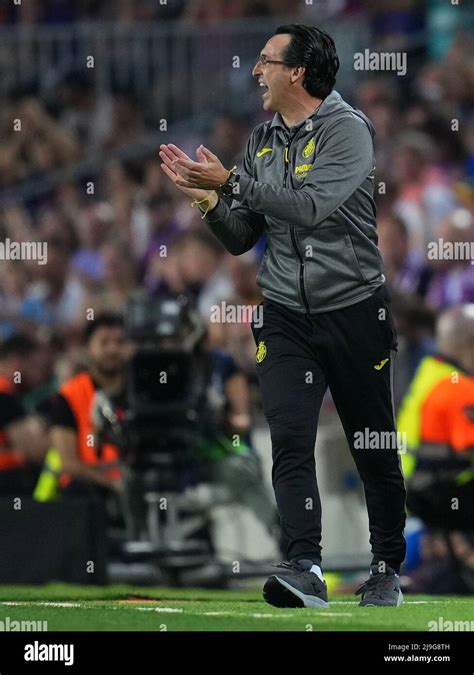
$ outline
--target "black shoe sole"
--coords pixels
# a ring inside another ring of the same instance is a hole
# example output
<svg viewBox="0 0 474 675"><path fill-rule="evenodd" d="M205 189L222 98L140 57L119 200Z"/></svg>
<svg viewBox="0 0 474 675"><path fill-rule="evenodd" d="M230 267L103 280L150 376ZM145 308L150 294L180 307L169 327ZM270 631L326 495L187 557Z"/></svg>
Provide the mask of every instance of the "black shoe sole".
<svg viewBox="0 0 474 675"><path fill-rule="evenodd" d="M265 583L263 589L263 598L270 605L281 608L302 608L310 606L316 608L325 608L329 607L327 600L314 596L307 596L307 604L293 592L286 588L280 580L275 576L270 576Z"/></svg>

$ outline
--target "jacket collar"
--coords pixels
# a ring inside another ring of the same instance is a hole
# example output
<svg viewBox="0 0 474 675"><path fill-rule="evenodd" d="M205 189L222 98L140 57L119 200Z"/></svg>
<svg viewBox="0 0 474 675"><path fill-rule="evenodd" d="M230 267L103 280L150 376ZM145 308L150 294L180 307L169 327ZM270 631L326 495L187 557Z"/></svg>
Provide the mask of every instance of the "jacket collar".
<svg viewBox="0 0 474 675"><path fill-rule="evenodd" d="M310 119L314 118L322 112L324 112L326 107L337 99L340 99L340 96L334 89L322 102L306 119L290 128L285 125L280 114L281 113L276 112L274 116L270 125L270 128L279 127L286 131L295 131L297 130Z"/></svg>

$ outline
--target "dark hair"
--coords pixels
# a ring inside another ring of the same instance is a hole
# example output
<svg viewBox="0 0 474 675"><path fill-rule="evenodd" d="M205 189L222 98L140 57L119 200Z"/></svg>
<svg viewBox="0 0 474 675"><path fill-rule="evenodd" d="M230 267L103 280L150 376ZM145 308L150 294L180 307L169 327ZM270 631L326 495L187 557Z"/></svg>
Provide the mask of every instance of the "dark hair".
<svg viewBox="0 0 474 675"><path fill-rule="evenodd" d="M112 328L119 328L124 329L124 321L122 315L111 312L109 313L103 313L93 320L87 322L84 332L84 337L86 342L89 342L91 338L97 330L103 327Z"/></svg>
<svg viewBox="0 0 474 675"><path fill-rule="evenodd" d="M339 62L334 41L329 34L315 27L296 24L278 26L274 34L288 34L293 37L283 53L284 62L291 67L305 67L305 73L303 81L303 86L312 97L324 99L330 94L334 87L336 80L336 75L339 68Z"/></svg>
<svg viewBox="0 0 474 675"><path fill-rule="evenodd" d="M37 347L37 343L35 342L27 336L22 334L16 334L6 339L0 346L0 360L4 360L13 355L15 356L26 357L30 355Z"/></svg>

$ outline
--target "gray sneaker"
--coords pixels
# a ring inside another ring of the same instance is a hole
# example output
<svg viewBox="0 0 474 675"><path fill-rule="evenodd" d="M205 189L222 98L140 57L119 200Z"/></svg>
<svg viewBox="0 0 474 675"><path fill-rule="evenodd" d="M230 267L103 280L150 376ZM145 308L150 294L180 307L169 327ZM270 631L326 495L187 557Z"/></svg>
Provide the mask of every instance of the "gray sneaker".
<svg viewBox="0 0 474 675"><path fill-rule="evenodd" d="M356 595L361 595L361 600L358 606L399 606L403 604L403 596L400 585L399 577L392 568L386 567L384 572L380 572L377 564L371 566L370 578L356 590Z"/></svg>
<svg viewBox="0 0 474 675"><path fill-rule="evenodd" d="M263 589L263 596L267 603L277 607L298 608L296 607L329 608L326 583L319 578L315 573L310 571L313 564L311 560L302 560L286 562L274 566L279 570L267 579Z"/></svg>

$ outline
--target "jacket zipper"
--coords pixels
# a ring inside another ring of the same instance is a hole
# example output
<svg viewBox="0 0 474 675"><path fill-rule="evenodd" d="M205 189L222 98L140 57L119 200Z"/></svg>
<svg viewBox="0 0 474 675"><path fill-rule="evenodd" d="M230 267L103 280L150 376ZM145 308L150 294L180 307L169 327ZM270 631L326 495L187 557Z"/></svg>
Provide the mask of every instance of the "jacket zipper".
<svg viewBox="0 0 474 675"><path fill-rule="evenodd" d="M308 314L310 313L309 305L306 294L304 284L304 260L297 245L295 229L293 223L290 226L290 232L293 248L299 260L300 267L299 268L299 282L301 295ZM284 179L284 186L288 188L287 182L289 159L289 149L293 139L288 139L287 144L284 149L285 168Z"/></svg>

